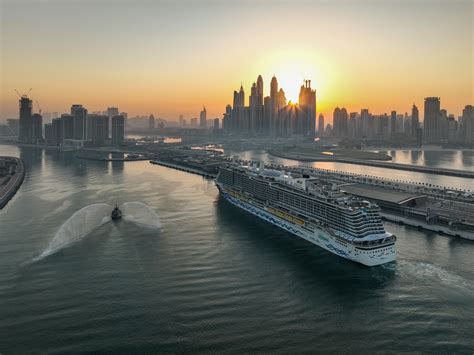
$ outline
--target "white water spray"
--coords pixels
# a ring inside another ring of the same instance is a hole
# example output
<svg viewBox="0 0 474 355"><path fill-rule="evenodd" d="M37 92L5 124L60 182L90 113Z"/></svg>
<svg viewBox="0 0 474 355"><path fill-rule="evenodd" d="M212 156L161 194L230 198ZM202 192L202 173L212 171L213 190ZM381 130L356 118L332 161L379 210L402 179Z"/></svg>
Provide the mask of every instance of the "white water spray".
<svg viewBox="0 0 474 355"><path fill-rule="evenodd" d="M113 209L111 205L104 203L99 203L86 206L76 212L63 223L44 251L38 256L34 258L31 262L40 260L63 249L84 238L94 230L111 221L111 213ZM148 227L159 230L160 226L159 218L152 208L145 204L138 202L128 202L118 207L122 210L123 219L139 225Z"/></svg>
<svg viewBox="0 0 474 355"><path fill-rule="evenodd" d="M154 211L151 207L143 203L139 202L127 202L120 206L123 215L123 219L137 224L157 229L161 226L158 215Z"/></svg>

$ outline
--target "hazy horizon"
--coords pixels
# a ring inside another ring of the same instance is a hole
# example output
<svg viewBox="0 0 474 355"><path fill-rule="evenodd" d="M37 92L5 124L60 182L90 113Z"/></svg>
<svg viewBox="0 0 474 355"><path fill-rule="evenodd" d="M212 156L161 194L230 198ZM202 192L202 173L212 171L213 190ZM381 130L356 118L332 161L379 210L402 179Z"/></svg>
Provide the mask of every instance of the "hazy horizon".
<svg viewBox="0 0 474 355"><path fill-rule="evenodd" d="M32 86L31 98L39 101L43 112L68 112L71 104L81 103L91 111L102 111L113 105L131 116L152 114L175 122L181 113L187 118L198 116L202 106L206 106L209 118L221 118L227 104L232 104L232 95L243 83L247 104L251 86L260 73L264 80L264 94L268 96L270 79L275 74L288 100L297 101L298 91L303 79L309 79L317 92L317 114L323 113L327 122L332 121L332 112L336 106L345 107L351 112L366 108L376 115L395 110L400 113L410 112L413 102L423 111L423 97L441 96L441 106L458 117L465 105L473 103L473 3L469 1L336 1L296 2L244 1L229 3L221 1L190 2L110 1L7 1L1 0L1 64L0 121L18 116L18 98L13 89L25 92Z"/></svg>

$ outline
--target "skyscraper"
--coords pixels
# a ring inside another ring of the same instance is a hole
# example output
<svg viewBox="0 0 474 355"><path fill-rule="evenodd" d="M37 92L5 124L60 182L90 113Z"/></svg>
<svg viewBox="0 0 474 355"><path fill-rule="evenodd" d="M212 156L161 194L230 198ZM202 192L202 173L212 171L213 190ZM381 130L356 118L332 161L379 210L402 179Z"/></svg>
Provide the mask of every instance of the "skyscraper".
<svg viewBox="0 0 474 355"><path fill-rule="evenodd" d="M390 120L390 131L391 135L394 135L397 131L397 113L396 111L392 111L391 113Z"/></svg>
<svg viewBox="0 0 474 355"><path fill-rule="evenodd" d="M52 123L46 123L48 124L44 124L44 137L46 141L46 143L51 144L52 144L53 132L53 128Z"/></svg>
<svg viewBox="0 0 474 355"><path fill-rule="evenodd" d="M201 129L206 129L207 127L207 112L205 107L202 108L204 109L200 112L200 116L199 125Z"/></svg>
<svg viewBox="0 0 474 355"><path fill-rule="evenodd" d="M347 137L348 133L348 114L346 109L344 108L340 109L339 107L336 107L333 114L333 134L337 137Z"/></svg>
<svg viewBox="0 0 474 355"><path fill-rule="evenodd" d="M367 109L361 109L359 130L359 137L364 138L368 136L369 128L369 110Z"/></svg>
<svg viewBox="0 0 474 355"><path fill-rule="evenodd" d="M302 130L300 133L311 136L315 136L316 112L316 91L311 89L311 80L305 80L300 89L299 100L299 108L305 112L304 119Z"/></svg>
<svg viewBox="0 0 474 355"><path fill-rule="evenodd" d="M88 139L91 140L94 145L99 146L103 146L105 142L109 136L108 131L109 133L109 117L106 115L89 114L87 119L88 121L87 127L88 129Z"/></svg>
<svg viewBox="0 0 474 355"><path fill-rule="evenodd" d="M62 144L64 139L74 139L74 116L67 114L62 114L60 120L61 120L60 129L61 127L60 142L58 143ZM54 127L53 130L54 132Z"/></svg>
<svg viewBox="0 0 474 355"><path fill-rule="evenodd" d="M112 117L112 144L115 146L121 145L124 139L124 131L125 121L124 117L120 115L117 115Z"/></svg>
<svg viewBox="0 0 474 355"><path fill-rule="evenodd" d="M108 119L106 120L108 121L107 124L108 127L107 132L111 132L111 121L113 116L119 115L119 109L116 107L108 107L106 112L107 112ZM126 118L124 115L124 119L126 120ZM108 136L107 139L109 138Z"/></svg>
<svg viewBox="0 0 474 355"><path fill-rule="evenodd" d="M424 141L427 143L436 143L440 141L440 97L426 97L424 103Z"/></svg>
<svg viewBox="0 0 474 355"><path fill-rule="evenodd" d="M152 113L149 117L149 130L154 130L155 128L155 119Z"/></svg>
<svg viewBox="0 0 474 355"><path fill-rule="evenodd" d="M74 119L74 139L79 140L83 140L87 139L87 123L86 119L87 115L87 110L82 105L76 104L71 106L71 114Z"/></svg>
<svg viewBox="0 0 474 355"><path fill-rule="evenodd" d="M258 123L258 101L257 86L255 82L252 85L251 90L251 94L249 97L250 120L250 124L249 129L252 133L253 132L257 131Z"/></svg>
<svg viewBox="0 0 474 355"><path fill-rule="evenodd" d="M470 105L466 105L462 113L463 137L462 137L465 142L470 143L474 143L474 106Z"/></svg>
<svg viewBox="0 0 474 355"><path fill-rule="evenodd" d="M411 118L411 134L412 138L417 138L417 134L419 129L419 111L417 107L413 103Z"/></svg>
<svg viewBox="0 0 474 355"><path fill-rule="evenodd" d="M323 135L324 133L324 115L322 113L319 115L318 122L318 131L320 135Z"/></svg>
<svg viewBox="0 0 474 355"><path fill-rule="evenodd" d="M257 88L257 101L258 105L263 105L263 98L264 100L263 91L263 80L261 75L259 75L257 79L257 84L256 82Z"/></svg>
<svg viewBox="0 0 474 355"><path fill-rule="evenodd" d="M61 146L63 141L63 120L60 118L53 118L52 123L52 144L57 146Z"/></svg>
<svg viewBox="0 0 474 355"><path fill-rule="evenodd" d="M275 135L277 131L278 106L278 84L277 79L274 75L271 80L270 87L270 103L271 107L270 112L270 134Z"/></svg>
<svg viewBox="0 0 474 355"><path fill-rule="evenodd" d="M32 101L24 94L19 101L19 141L23 143L32 143L31 121L32 113Z"/></svg>
<svg viewBox="0 0 474 355"><path fill-rule="evenodd" d="M32 115L31 120L31 142L29 143L37 144L39 140L43 139L43 130L42 117L40 114L36 113Z"/></svg>

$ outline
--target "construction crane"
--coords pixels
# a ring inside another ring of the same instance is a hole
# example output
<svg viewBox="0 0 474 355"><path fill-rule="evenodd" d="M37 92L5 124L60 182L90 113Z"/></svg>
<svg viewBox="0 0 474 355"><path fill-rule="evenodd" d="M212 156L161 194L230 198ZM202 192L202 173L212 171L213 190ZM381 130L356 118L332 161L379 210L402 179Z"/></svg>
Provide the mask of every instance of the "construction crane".
<svg viewBox="0 0 474 355"><path fill-rule="evenodd" d="M21 95L18 91L19 90L14 89L15 93L16 92L20 99L26 97L27 97L27 95L31 92L32 88L30 88L26 94Z"/></svg>
<svg viewBox="0 0 474 355"><path fill-rule="evenodd" d="M38 101L39 100L35 100L37 105L39 109L39 114L41 115L42 110L40 105Z"/></svg>

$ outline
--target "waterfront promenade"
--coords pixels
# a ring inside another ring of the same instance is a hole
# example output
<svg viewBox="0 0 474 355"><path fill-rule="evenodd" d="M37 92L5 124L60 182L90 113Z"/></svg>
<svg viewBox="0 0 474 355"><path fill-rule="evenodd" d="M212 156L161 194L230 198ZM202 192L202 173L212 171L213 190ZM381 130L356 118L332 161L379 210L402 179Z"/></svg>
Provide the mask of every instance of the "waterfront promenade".
<svg viewBox="0 0 474 355"><path fill-rule="evenodd" d="M14 195L21 185L24 179L25 173L25 169L24 164L22 160L15 157L8 157L0 156L0 209L2 209Z"/></svg>

